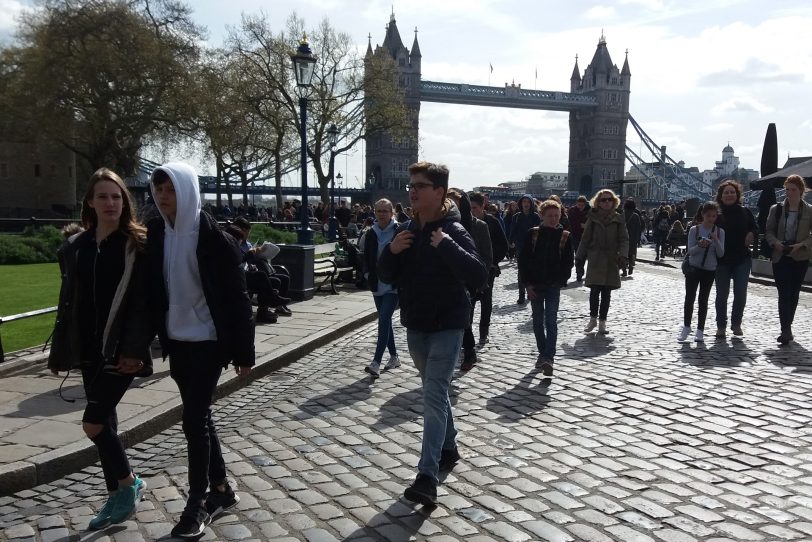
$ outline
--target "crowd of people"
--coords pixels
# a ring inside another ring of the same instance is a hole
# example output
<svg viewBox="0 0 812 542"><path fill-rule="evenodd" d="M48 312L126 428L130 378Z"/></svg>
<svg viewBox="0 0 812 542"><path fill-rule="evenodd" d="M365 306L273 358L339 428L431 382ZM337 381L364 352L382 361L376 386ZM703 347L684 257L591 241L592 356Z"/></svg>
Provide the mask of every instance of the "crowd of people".
<svg viewBox="0 0 812 542"><path fill-rule="evenodd" d="M239 216L223 229L202 206L194 168L182 163L168 163L152 172L150 187L157 211L145 225L137 221L130 193L119 176L104 168L93 174L82 204L82 228L73 230L58 253L63 280L48 366L55 373L79 369L88 401L82 419L84 432L97 448L109 498L88 524L94 530L131 518L147 484L133 471L117 429L116 407L135 378L152 375L150 345L156 333L182 400L188 463L188 500L171 535L197 539L212 519L240 501L227 481L224 459L211 413L212 397L223 369L232 363L238 376L247 376L255 362L254 325L290 315L287 293L290 275L269 263L278 247L249 243L251 221ZM624 202L610 189L601 189L589 200L583 195L568 209L556 197L540 201L527 194L501 211L486 195L449 187L449 170L443 165L420 161L409 168L409 208L382 198L372 206L342 204L335 214L346 228L362 215L365 225L360 244L364 278L378 310L378 335L372 361L363 369L374 377L401 365L392 320L398 307L410 357L419 372L423 389L423 440L416 478L403 495L412 502L435 505L440 472L452 469L460 458L448 390L462 353L461 372L470 371L478 363L474 333L474 304L481 302L478 345L488 344L494 286L503 260L516 260L520 306L530 302L537 350L536 367L546 379L554 375L561 293L572 277L590 290L585 334L607 335L612 292L622 287L622 275L633 275L638 245L646 234L653 234L658 260L662 245L684 216L683 208L663 206L650 214L638 210L632 200ZM692 310L699 295L695 340L702 342L711 287L716 286L717 339L726 337L730 281L734 292L730 320L732 334L741 335L753 246L758 230L752 213L741 205L741 187L732 179L719 185L715 200L701 204L686 234L684 319L677 338L685 341L691 331ZM792 327L802 282L812 255L812 207L801 198L806 189L803 179L793 175L786 180L786 200L769 211L764 250L772 261L778 294L779 344L793 341ZM258 311L254 317L249 290L258 294Z"/></svg>

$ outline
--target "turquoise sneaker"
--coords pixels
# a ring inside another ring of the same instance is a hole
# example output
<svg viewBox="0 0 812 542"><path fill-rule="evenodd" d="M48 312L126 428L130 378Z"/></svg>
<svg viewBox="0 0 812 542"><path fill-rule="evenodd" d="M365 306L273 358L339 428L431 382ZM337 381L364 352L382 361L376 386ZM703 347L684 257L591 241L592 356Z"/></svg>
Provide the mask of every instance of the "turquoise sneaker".
<svg viewBox="0 0 812 542"><path fill-rule="evenodd" d="M121 486L112 499L113 505L110 515L110 522L114 524L120 523L127 520L134 514L136 506L141 499L143 494L146 489L146 483L141 479L136 476L135 483L131 486Z"/></svg>
<svg viewBox="0 0 812 542"><path fill-rule="evenodd" d="M89 530L97 530L102 529L111 524L111 515L113 508L114 498L116 494L115 493L110 496L106 502L94 517L90 521L88 526Z"/></svg>

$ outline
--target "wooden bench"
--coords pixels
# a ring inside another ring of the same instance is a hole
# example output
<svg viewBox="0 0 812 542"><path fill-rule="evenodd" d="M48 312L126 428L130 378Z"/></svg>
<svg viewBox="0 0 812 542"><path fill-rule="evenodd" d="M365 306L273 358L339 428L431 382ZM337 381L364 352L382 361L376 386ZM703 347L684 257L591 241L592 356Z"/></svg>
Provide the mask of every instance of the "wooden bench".
<svg viewBox="0 0 812 542"><path fill-rule="evenodd" d="M322 278L321 283L315 288L316 293L329 282L330 290L331 294L339 294L335 287L335 281L341 272L354 271L354 267L350 266L338 266L333 255L331 257L316 259L314 262L314 277Z"/></svg>

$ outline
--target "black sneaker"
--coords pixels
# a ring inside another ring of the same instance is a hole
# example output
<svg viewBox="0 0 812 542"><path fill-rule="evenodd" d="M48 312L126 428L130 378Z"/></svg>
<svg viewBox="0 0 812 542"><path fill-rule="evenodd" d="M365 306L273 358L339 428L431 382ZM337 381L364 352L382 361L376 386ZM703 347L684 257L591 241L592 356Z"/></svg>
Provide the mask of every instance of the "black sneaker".
<svg viewBox="0 0 812 542"><path fill-rule="evenodd" d="M205 530L206 526L210 523L211 519L205 508L199 505L187 505L177 525L172 529L171 534L172 537L187 539L196 539L202 536Z"/></svg>
<svg viewBox="0 0 812 542"><path fill-rule="evenodd" d="M436 484L432 478L423 474L419 474L413 484L404 491L404 496L407 500L421 504L425 506L436 506L437 502L437 489Z"/></svg>
<svg viewBox="0 0 812 542"><path fill-rule="evenodd" d="M213 490L208 493L205 503L206 510L212 520L213 520L227 510L240 502L240 498L236 495L228 483L226 483L224 492Z"/></svg>
<svg viewBox="0 0 812 542"><path fill-rule="evenodd" d="M444 472L452 470L454 466L461 458L461 457L456 446L455 447L447 450L445 449L442 450L441 457L439 461L439 471Z"/></svg>
<svg viewBox="0 0 812 542"><path fill-rule="evenodd" d="M536 362L535 367L536 369L540 369L545 377L553 377L553 360L550 358L543 355L539 355Z"/></svg>

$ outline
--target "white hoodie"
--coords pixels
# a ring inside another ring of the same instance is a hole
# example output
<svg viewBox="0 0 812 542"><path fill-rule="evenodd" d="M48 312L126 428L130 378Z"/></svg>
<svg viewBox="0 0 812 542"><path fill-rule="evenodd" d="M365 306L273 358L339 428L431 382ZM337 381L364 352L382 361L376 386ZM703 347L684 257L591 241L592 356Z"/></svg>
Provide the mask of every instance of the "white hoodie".
<svg viewBox="0 0 812 542"><path fill-rule="evenodd" d="M217 340L216 329L204 294L198 265L197 252L201 206L198 178L195 169L188 165L178 162L171 162L156 168L168 174L174 186L177 200L177 210L174 227L169 221L162 210L157 206L165 223L165 234L163 260L163 274L168 297L169 307L166 318L166 326L169 338L177 341L194 342ZM150 184L154 196L154 187Z"/></svg>

